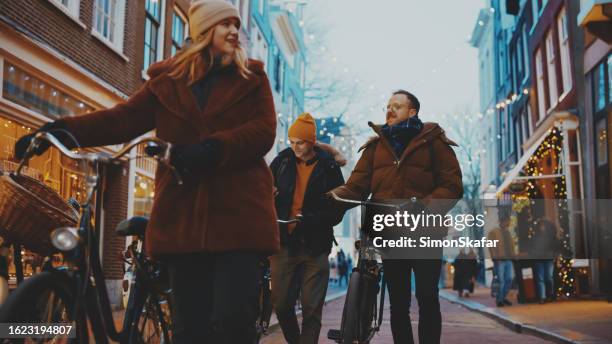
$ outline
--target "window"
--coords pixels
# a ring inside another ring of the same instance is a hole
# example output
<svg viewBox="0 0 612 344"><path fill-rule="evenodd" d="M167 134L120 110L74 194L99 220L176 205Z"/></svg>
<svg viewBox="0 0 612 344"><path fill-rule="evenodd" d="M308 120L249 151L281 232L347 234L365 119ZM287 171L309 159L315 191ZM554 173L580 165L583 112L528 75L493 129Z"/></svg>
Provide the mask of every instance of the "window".
<svg viewBox="0 0 612 344"><path fill-rule="evenodd" d="M83 101L76 98L60 90L46 82L32 75L10 63L4 62L4 75L2 97L38 113L46 115L54 118L87 113L95 110Z"/></svg>
<svg viewBox="0 0 612 344"><path fill-rule="evenodd" d="M539 16L539 2L541 2L541 0L532 0L532 13L533 23L533 27L535 27L537 20Z"/></svg>
<svg viewBox="0 0 612 344"><path fill-rule="evenodd" d="M504 47L505 45L501 36L498 40L499 46L500 47L498 63L498 87L504 84L505 82L505 65L506 61Z"/></svg>
<svg viewBox="0 0 612 344"><path fill-rule="evenodd" d="M305 62L303 61L301 61L300 68L301 83L301 87L304 88L305 86L306 75L305 70Z"/></svg>
<svg viewBox="0 0 612 344"><path fill-rule="evenodd" d="M246 33L248 27L250 15L249 14L250 0L241 0L240 3L240 15L242 19L242 25L244 28Z"/></svg>
<svg viewBox="0 0 612 344"><path fill-rule="evenodd" d="M52 3L74 18L77 19L79 18L80 2L80 0L48 0Z"/></svg>
<svg viewBox="0 0 612 344"><path fill-rule="evenodd" d="M143 59L144 57L143 69L145 70L152 64L162 59L163 54L162 51L163 34L162 25L162 16L163 0L146 0L145 9L146 14L145 23L144 54Z"/></svg>
<svg viewBox="0 0 612 344"><path fill-rule="evenodd" d="M516 153L515 156L517 160L521 158L520 157L522 153L521 145L524 140L525 140L524 135L523 137L524 132L522 129L522 109L521 111L515 119L514 122L515 144L514 148Z"/></svg>
<svg viewBox="0 0 612 344"><path fill-rule="evenodd" d="M526 25L523 27L522 40L523 45L522 50L524 55L523 58L525 65L524 71L525 75L523 80L524 80L529 76L530 72L530 70L528 66L527 66L529 59L528 38L527 30Z"/></svg>
<svg viewBox="0 0 612 344"><path fill-rule="evenodd" d="M188 28L186 24L187 22L184 15L175 7L172 17L172 44L171 55L174 56L182 47L186 37L188 36Z"/></svg>
<svg viewBox="0 0 612 344"><path fill-rule="evenodd" d="M596 145L597 167L605 166L608 162L608 141L607 122L606 118L602 118L597 122L596 127L595 133Z"/></svg>
<svg viewBox="0 0 612 344"><path fill-rule="evenodd" d="M556 55L554 46L553 35L552 30L549 30L546 36L547 66L548 75L549 97L549 109L553 108L557 104L558 100L558 94L556 72Z"/></svg>
<svg viewBox="0 0 612 344"><path fill-rule="evenodd" d="M612 103L612 93L610 89L611 89L612 83L612 53L610 56L609 54L607 59L608 81L608 103Z"/></svg>
<svg viewBox="0 0 612 344"><path fill-rule="evenodd" d="M123 47L124 13L125 15L125 0L95 0L94 5L94 23L93 32L110 43L120 51L122 51Z"/></svg>
<svg viewBox="0 0 612 344"><path fill-rule="evenodd" d="M598 112L604 110L610 102L610 85L611 81L610 76L610 72L611 71L607 70L611 63L611 55L609 55L607 59L603 61L596 66L591 73L592 75L593 104L593 113Z"/></svg>
<svg viewBox="0 0 612 344"><path fill-rule="evenodd" d="M506 121L507 117L506 112L507 106L506 108L502 108L500 112L500 129L499 131L501 135L501 154L502 160L505 160L507 151L507 138L508 138L506 130L507 128Z"/></svg>
<svg viewBox="0 0 612 344"><path fill-rule="evenodd" d="M518 82L517 86L520 87L521 81L524 73L523 70L524 63L523 56L523 49L522 36L518 36L516 47L517 49L516 57L517 61L517 78Z"/></svg>
<svg viewBox="0 0 612 344"><path fill-rule="evenodd" d="M283 92L283 88L285 71L286 66L285 65L282 61L280 64L279 73L279 92L281 92L281 96L284 96Z"/></svg>
<svg viewBox="0 0 612 344"><path fill-rule="evenodd" d="M523 122L522 126L523 134L522 132L523 142L520 143L522 144L526 139L527 140L531 134L531 109L529 104L527 101L526 106L526 108L523 113Z"/></svg>
<svg viewBox="0 0 612 344"><path fill-rule="evenodd" d="M259 12L263 17L264 13L265 0L257 0L258 2L258 10Z"/></svg>
<svg viewBox="0 0 612 344"><path fill-rule="evenodd" d="M268 66L268 47L267 43L257 25L253 22L251 22L251 30L250 35L252 44L251 55L254 59L260 60L264 63L267 68Z"/></svg>
<svg viewBox="0 0 612 344"><path fill-rule="evenodd" d="M138 173L137 172L135 177L134 194L134 216L149 216L151 212L154 198L155 189L155 185L154 180Z"/></svg>
<svg viewBox="0 0 612 344"><path fill-rule="evenodd" d="M567 17L565 8L563 8L560 13L557 19L557 28L559 39L559 43L560 51L563 92L564 94L570 91L572 84L572 78L570 60L570 53L568 33Z"/></svg>
<svg viewBox="0 0 612 344"><path fill-rule="evenodd" d="M541 49L539 47L536 52L535 58L535 62L537 83L537 98L536 98L538 105L538 113L536 117L537 121L544 118L546 112L544 88L544 77L543 70Z"/></svg>
<svg viewBox="0 0 612 344"><path fill-rule="evenodd" d="M282 82L283 80L282 75L283 73L282 68L283 70L282 63L282 59L279 52L276 56L275 64L274 68L275 86L275 92L280 93L282 89Z"/></svg>

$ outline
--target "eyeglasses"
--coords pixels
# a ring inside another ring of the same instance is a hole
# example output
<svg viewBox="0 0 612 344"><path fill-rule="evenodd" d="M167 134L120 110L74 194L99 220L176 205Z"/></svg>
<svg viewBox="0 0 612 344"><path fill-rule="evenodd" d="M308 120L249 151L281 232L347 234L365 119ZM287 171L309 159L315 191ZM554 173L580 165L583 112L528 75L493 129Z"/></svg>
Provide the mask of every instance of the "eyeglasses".
<svg viewBox="0 0 612 344"><path fill-rule="evenodd" d="M392 112L396 112L398 111L402 108L406 106L407 105L395 103L385 106L384 105L382 109L386 114L390 109Z"/></svg>

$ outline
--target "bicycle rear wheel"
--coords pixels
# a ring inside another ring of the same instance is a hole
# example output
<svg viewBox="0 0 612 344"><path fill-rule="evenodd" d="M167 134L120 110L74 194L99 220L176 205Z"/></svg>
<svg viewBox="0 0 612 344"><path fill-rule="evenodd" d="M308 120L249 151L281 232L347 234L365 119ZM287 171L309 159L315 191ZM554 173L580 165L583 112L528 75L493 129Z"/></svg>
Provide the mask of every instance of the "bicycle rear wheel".
<svg viewBox="0 0 612 344"><path fill-rule="evenodd" d="M358 339L359 329L359 323L360 293L361 275L358 271L354 271L351 275L346 295L341 324L341 329L342 337L341 344L353 344L354 341Z"/></svg>
<svg viewBox="0 0 612 344"><path fill-rule="evenodd" d="M271 292L268 285L262 283L260 291L259 301L258 308L258 317L256 323L256 335L254 343L257 344L259 343L263 336L267 331L272 313L272 309Z"/></svg>
<svg viewBox="0 0 612 344"><path fill-rule="evenodd" d="M171 312L169 303L165 300L160 300L160 295L149 294L142 307L136 309L131 338L130 343L137 344L171 344L170 335Z"/></svg>
<svg viewBox="0 0 612 344"><path fill-rule="evenodd" d="M0 323L22 323L69 324L76 327L73 315L75 295L73 286L70 277L64 273L55 271L43 271L26 280L10 294L0 308ZM2 339L1 343L69 343L68 338L49 338L47 339Z"/></svg>

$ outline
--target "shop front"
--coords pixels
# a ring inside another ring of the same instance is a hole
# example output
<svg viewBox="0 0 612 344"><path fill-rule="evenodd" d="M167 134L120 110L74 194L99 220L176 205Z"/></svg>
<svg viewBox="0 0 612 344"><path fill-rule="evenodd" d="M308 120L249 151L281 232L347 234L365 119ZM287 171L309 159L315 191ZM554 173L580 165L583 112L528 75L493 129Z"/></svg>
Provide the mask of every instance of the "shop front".
<svg viewBox="0 0 612 344"><path fill-rule="evenodd" d="M534 252L535 243L533 238L540 222L547 221L556 229L557 256L554 260L555 270L555 297L567 297L589 293L589 285L588 281L589 265L587 260L575 258L586 256L588 242L585 227L580 145L578 117L568 112L563 111L550 114L539 126L532 136L523 144L524 154L517 163L505 176L504 180L497 190L497 207L506 209L511 215L515 237L515 246L518 253L514 263L516 276L519 282L519 301L524 302L534 301L536 297L535 291L534 268L538 252Z"/></svg>

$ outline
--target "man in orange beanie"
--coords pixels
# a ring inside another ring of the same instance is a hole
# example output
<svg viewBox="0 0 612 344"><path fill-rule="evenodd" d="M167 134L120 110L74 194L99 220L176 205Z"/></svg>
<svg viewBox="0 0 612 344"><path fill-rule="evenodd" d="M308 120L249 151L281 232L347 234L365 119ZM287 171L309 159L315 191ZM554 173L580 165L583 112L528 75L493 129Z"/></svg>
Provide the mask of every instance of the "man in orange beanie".
<svg viewBox="0 0 612 344"><path fill-rule="evenodd" d="M275 201L278 219L293 219L299 214L302 218L297 224L281 225L281 252L270 258L272 277L272 300L282 331L288 343L295 344L317 344L321 326L322 310L327 289L329 274L328 256L334 239L332 227L341 221L344 212L327 208L323 194L344 182L339 165L330 153L316 145L316 124L314 119L308 112L299 116L289 129L288 134L291 147L284 150L274 159L271 165L277 191ZM300 330L295 312L295 306L298 295L301 295L302 313L302 325Z"/></svg>

